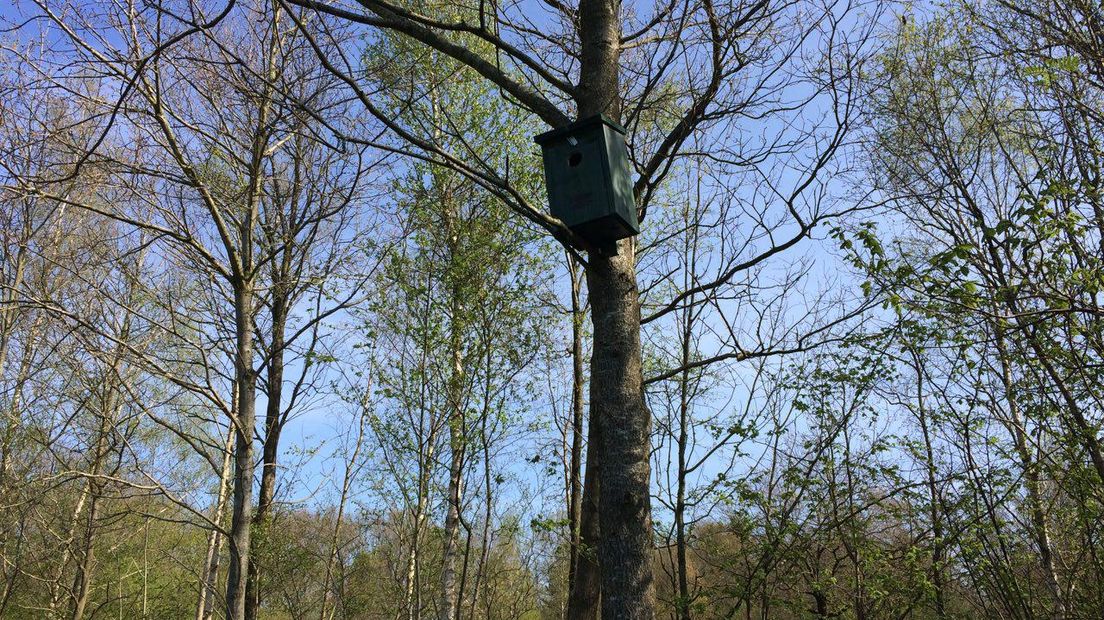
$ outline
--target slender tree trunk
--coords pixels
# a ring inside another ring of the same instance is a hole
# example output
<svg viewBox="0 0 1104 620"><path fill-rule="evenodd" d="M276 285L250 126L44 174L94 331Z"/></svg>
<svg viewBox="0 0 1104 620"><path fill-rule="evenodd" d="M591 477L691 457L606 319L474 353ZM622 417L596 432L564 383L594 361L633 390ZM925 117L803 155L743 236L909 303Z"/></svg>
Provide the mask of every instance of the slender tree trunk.
<svg viewBox="0 0 1104 620"><path fill-rule="evenodd" d="M18 314L17 297L22 289L26 266L26 258L28 251L28 244L32 234L31 218L26 218L15 258L11 267L11 282L5 282L3 288L0 292L0 369L5 368L13 330Z"/></svg>
<svg viewBox="0 0 1104 620"><path fill-rule="evenodd" d="M228 620L244 620L246 607L246 584L249 567L249 561L253 515L253 481L254 475L253 438L255 423L255 373L253 367L253 328L252 324L253 286L252 281L238 281L235 286L236 351L235 358L237 391L238 395L236 415L234 422L236 437L234 464L233 512L229 539L230 551L230 563L228 573L226 604Z"/></svg>
<svg viewBox="0 0 1104 620"><path fill-rule="evenodd" d="M593 620L600 617L602 579L598 545L600 539L599 510L600 483L597 469L602 442L600 421L592 416L589 422L587 439L585 480L581 497L578 552L575 576L569 595L567 614L568 620Z"/></svg>
<svg viewBox="0 0 1104 620"><path fill-rule="evenodd" d="M690 295L682 312L683 325L680 336L681 346L679 363L684 368L679 378L679 420L677 442L677 484L674 517L675 521L678 603L676 610L679 620L691 620L691 595L689 585L688 547L686 517L687 472L690 443L689 427L692 423L690 415L691 387L691 376L689 365L692 361L695 312L695 295ZM695 229L689 230L685 238L683 250L685 264L683 290L691 290L695 280L698 251L698 237ZM688 201L684 216L687 222L700 222L700 187L699 200L695 207Z"/></svg>
<svg viewBox="0 0 1104 620"><path fill-rule="evenodd" d="M224 447L223 460L216 499L211 518L214 525L209 533L205 558L200 578L200 591L195 620L208 620L212 614L213 608L212 602L215 596L218 578L222 541L221 524L230 487L232 453L236 432L231 424ZM236 388L231 403L236 407Z"/></svg>
<svg viewBox="0 0 1104 620"><path fill-rule="evenodd" d="M986 493L987 482L981 473L985 470L976 460L972 436L973 430L966 422L960 430L966 471L974 488L973 499L983 513L976 516L980 520L983 516L987 522L991 538L985 530L978 529L981 539L980 548L992 573L983 577L991 582L989 598L1004 609L1004 616L1018 618L1031 617L1029 600L1020 583L1008 568L1013 565L1014 552L1010 543L1005 520L993 497ZM975 581L974 587L980 591L981 586Z"/></svg>
<svg viewBox="0 0 1104 620"><path fill-rule="evenodd" d="M493 609L491 575L487 575L492 539L492 529L494 501L491 449L491 435L488 428L488 422L492 415L493 399L493 377L491 372L483 372L482 409L479 416L480 448L483 461L483 504L484 508L480 547L480 554L476 568L468 617L473 618L479 617L477 611L481 597L484 606L483 617L491 618ZM487 343L483 352L483 359L486 369L492 369L496 350L492 345L493 339L488 334Z"/></svg>
<svg viewBox="0 0 1104 620"><path fill-rule="evenodd" d="M70 620L82 620L87 606L95 566L95 544L97 536L97 522L100 518L101 502L104 494L105 484L101 477L104 472L104 463L108 456L109 444L109 434L113 429L119 408L116 380L121 361L121 351L116 351L112 364L108 370L101 405L100 421L90 474L88 481L89 508L85 518L85 534L80 556L72 587L72 602L70 612ZM124 327L123 338L127 338L128 327ZM125 323L129 327L129 317Z"/></svg>
<svg viewBox="0 0 1104 620"><path fill-rule="evenodd" d="M106 483L101 477L111 449L110 437L118 420L122 407L120 377L123 365L123 349L117 344L104 374L99 405L99 424L90 475L88 480L89 508L86 518L85 537L72 588L71 620L83 620L88 602L95 568L95 544L98 532L97 524L100 516ZM121 341L126 342L130 340L131 326L131 317L129 310L135 299L132 290L125 303L126 312L119 335ZM117 468L113 468L108 474L116 473Z"/></svg>
<svg viewBox="0 0 1104 620"><path fill-rule="evenodd" d="M362 411L358 424L355 444L346 466L343 478L340 497L335 516L334 525L331 535L330 548L327 560L323 583L323 596L320 607L319 620L325 620L330 602L331 583L339 555L340 543L340 534L346 508L357 469L356 465L364 442L366 423L368 415L367 411ZM371 389L370 384L366 391Z"/></svg>
<svg viewBox="0 0 1104 620"><path fill-rule="evenodd" d="M408 553L405 596L408 620L415 620L421 617L422 604L420 583L421 549L421 541L428 517L430 486L430 480L435 459L438 425L435 418L429 410L427 400L427 383L425 379L428 368L429 342L422 341L420 348L418 374L422 379L419 386L419 413L422 422L420 428L428 428L428 435L421 444L423 452L419 456L419 471L417 504L415 509L413 533ZM432 302L430 296L426 294L421 316L428 318ZM430 276L427 272L426 277L427 290ZM422 332L427 333L426 325L422 324Z"/></svg>
<svg viewBox="0 0 1104 620"><path fill-rule="evenodd" d="M56 618L62 605L63 594L61 585L65 570L71 560L73 542L76 538L79 524L89 498L89 489L87 484L81 491L73 511L63 550L56 562L57 571L56 578L52 579L49 588L50 593L49 610L49 617Z"/></svg>
<svg viewBox="0 0 1104 620"><path fill-rule="evenodd" d="M408 620L414 620L420 617L420 606L417 602L416 597L418 590L418 576L420 561L419 550L420 552L421 535L426 518L426 502L425 493L420 491L414 519L414 525L412 537L408 552L405 581L405 599ZM420 483L419 487L423 490L426 486Z"/></svg>
<svg viewBox="0 0 1104 620"><path fill-rule="evenodd" d="M1057 620L1063 619L1066 615L1065 602L1055 566L1053 550L1040 491L1038 464L1031 454L1028 444L1026 427L1017 401L1014 394L1012 374L1004 333L1000 326L995 326L995 337L1001 370L1001 377L1009 411L1011 429L1016 451L1023 467L1029 517L1034 540L1039 550L1040 564L1048 587L1055 602L1053 617Z"/></svg>
<svg viewBox="0 0 1104 620"><path fill-rule="evenodd" d="M105 397L101 397L101 414L96 443L93 449L92 460L89 475L75 507L64 551L57 563L58 577L51 586L52 594L50 603L51 617L55 617L61 604L62 593L60 584L63 573L73 555L72 548L77 537L80 523L84 522L84 537L80 544L79 554L73 580L68 590L70 599L69 616L71 620L80 620L87 604L88 592L94 560L95 524L99 517L99 501L103 493L103 486L99 479L102 472L102 464L105 457L108 427L106 408L112 406ZM88 511L83 510L87 504Z"/></svg>
<svg viewBox="0 0 1104 620"><path fill-rule="evenodd" d="M676 548L678 599L676 612L679 620L691 620L690 601L690 595L688 579L687 541L685 517L686 511L686 476L684 462L686 435L685 430L679 429L679 468L674 519L675 519Z"/></svg>
<svg viewBox="0 0 1104 620"><path fill-rule="evenodd" d="M676 499L674 512L676 544L678 599L676 613L679 620L691 620L690 595L688 580L687 537L685 518L687 506L686 505L687 452L688 442L690 372L687 368L681 374L679 386L679 425L677 441L677 482ZM684 321L682 337L682 352L680 363L685 367L689 364L691 355L692 317L693 307L692 298L684 312Z"/></svg>
<svg viewBox="0 0 1104 620"><path fill-rule="evenodd" d="M464 432L463 392L463 302L458 273L454 273L457 248L456 213L450 199L444 206L446 236L448 240L450 263L446 271L449 291L450 316L450 361L451 367L448 383L448 420L450 455L447 513L444 528L444 543L441 588L440 620L458 620L460 596L457 565L460 558L459 542L462 472L465 449Z"/></svg>
<svg viewBox="0 0 1104 620"><path fill-rule="evenodd" d="M946 617L944 555L945 544L941 510L941 503L936 478L936 466L930 428L930 423L924 399L924 371L921 358L915 351L911 351L916 373L916 397L917 413L921 428L925 451L927 485L930 517L932 522L933 545L932 550L932 579L934 592L936 617L941 620Z"/></svg>
<svg viewBox="0 0 1104 620"><path fill-rule="evenodd" d="M598 559L599 525L599 477L597 469L602 442L600 420L591 416L587 429L585 482L577 494L577 514L578 524L573 528L572 569L566 618L574 620L592 620L599 617L601 601L601 572ZM583 397L582 325L581 313L573 316L573 397L575 432L581 434ZM581 463L575 452L576 446L573 438L573 482L578 482ZM581 311L575 302L578 292L578 283L573 283L573 311Z"/></svg>
<svg viewBox="0 0 1104 620"><path fill-rule="evenodd" d="M405 585L405 598L408 620L415 620L421 617L420 592L418 581L420 562L421 539L427 518L428 502L428 475L423 473L419 485L419 492L418 503L415 510L413 534L408 552Z"/></svg>
<svg viewBox="0 0 1104 620"><path fill-rule="evenodd" d="M254 535L252 542L253 547L262 547L267 539L276 486L280 435L282 430L282 391L284 376L284 335L287 317L287 296L281 284L276 283L272 292L273 297L270 352L267 362L267 380L268 388L265 419L265 431L262 449L262 470L256 510L253 520ZM245 620L256 620L261 600L260 585L260 568L255 552L251 554L246 589Z"/></svg>
<svg viewBox="0 0 1104 620"><path fill-rule="evenodd" d="M446 519L444 526L444 542L441 584L441 599L440 616L441 620L456 620L459 607L459 596L457 580L459 553L460 506L462 475L462 461L463 441L460 428L461 420L449 419L450 445L453 455L450 461Z"/></svg>
<svg viewBox="0 0 1104 620"><path fill-rule="evenodd" d="M82 620L87 605L95 560L95 520L99 519L99 495L103 489L97 489L92 492L86 522L87 531L83 546L81 559L77 566L77 570L72 588L73 597L70 616L71 620Z"/></svg>
<svg viewBox="0 0 1104 620"><path fill-rule="evenodd" d="M862 532L852 522L843 537L845 547L851 557L855 582L854 600L856 620L866 620L868 603L865 581L866 573L863 560L863 550L861 543ZM851 419L843 425L842 434L844 441L844 461L846 489L846 509L848 515L852 515L851 519L860 514L855 504L856 494L854 476L854 462L851 441Z"/></svg>
<svg viewBox="0 0 1104 620"><path fill-rule="evenodd" d="M569 259L571 282L572 320L572 408L571 441L569 463L568 500L569 533L570 537L569 559L568 592L572 592L575 588L579 560L581 509L583 488L582 479L582 455L584 424L584 393L583 324L584 319L580 296L581 283L574 259Z"/></svg>
<svg viewBox="0 0 1104 620"><path fill-rule="evenodd" d="M87 605L95 560L96 522L100 517L100 502L103 492L103 483L95 478L99 476L102 460L97 456L92 473L93 477L89 479L89 508L85 518L85 525L86 529L81 551L80 559L77 564L72 587L72 599L70 613L70 620L82 620ZM102 445L97 445L97 454L101 454Z"/></svg>

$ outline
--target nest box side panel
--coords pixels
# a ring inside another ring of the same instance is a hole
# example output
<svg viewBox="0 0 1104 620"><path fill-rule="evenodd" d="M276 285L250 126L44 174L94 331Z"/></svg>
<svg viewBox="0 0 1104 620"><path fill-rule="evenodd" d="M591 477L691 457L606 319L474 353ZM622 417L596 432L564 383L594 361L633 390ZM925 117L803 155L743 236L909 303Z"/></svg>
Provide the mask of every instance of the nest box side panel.
<svg viewBox="0 0 1104 620"><path fill-rule="evenodd" d="M621 230L617 231L617 239L638 234L639 228L633 184L632 168L625 136L611 126L604 126L606 154L608 165L610 200L610 214L615 217Z"/></svg>

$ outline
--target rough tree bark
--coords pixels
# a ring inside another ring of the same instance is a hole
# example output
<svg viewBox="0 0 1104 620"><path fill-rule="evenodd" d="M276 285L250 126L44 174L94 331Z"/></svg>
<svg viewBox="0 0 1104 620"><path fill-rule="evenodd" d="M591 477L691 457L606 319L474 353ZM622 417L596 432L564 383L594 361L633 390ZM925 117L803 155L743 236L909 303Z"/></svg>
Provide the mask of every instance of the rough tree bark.
<svg viewBox="0 0 1104 620"><path fill-rule="evenodd" d="M255 470L253 440L255 421L255 372L253 368L253 338L252 319L253 297L252 282L235 282L235 301L236 343L235 361L237 392L237 407L234 421L235 435L233 503L232 519L229 539L230 555L226 592L227 615L230 620L239 620L245 618L246 608L246 583L248 574L253 516L253 479Z"/></svg>
<svg viewBox="0 0 1104 620"><path fill-rule="evenodd" d="M643 399L638 296L634 268L634 244L631 240L619 244L619 254L610 257L591 255L587 273L594 327L591 381L591 420L601 420L600 458L589 466L597 466L600 490L598 500L600 537L597 548L601 575L601 606L603 619L649 619L653 617L654 599L652 568L652 533L650 507L650 437L651 415Z"/></svg>
<svg viewBox="0 0 1104 620"><path fill-rule="evenodd" d="M593 327L590 394L590 420L601 425L600 459L588 463L588 469L596 466L599 481L598 506L598 560L601 570L601 617L610 620L652 619L654 612L650 486L650 444L651 414L644 400L641 357L639 296L635 270L635 242L632 238L618 242L615 255L590 251L586 275ZM619 94L620 2L613 0L581 0L579 5L580 79L575 99L581 119L603 112L616 120L620 115Z"/></svg>

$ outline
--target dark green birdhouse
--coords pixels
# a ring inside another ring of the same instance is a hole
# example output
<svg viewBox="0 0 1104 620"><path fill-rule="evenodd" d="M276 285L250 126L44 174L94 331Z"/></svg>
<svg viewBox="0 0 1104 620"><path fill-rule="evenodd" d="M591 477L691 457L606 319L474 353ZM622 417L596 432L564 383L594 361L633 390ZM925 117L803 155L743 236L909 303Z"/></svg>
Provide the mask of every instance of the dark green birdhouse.
<svg viewBox="0 0 1104 620"><path fill-rule="evenodd" d="M567 126L538 135L534 139L541 147L551 214L562 221L576 234L591 243L603 244L638 234L639 230L630 165L624 128L603 115L580 120Z"/></svg>

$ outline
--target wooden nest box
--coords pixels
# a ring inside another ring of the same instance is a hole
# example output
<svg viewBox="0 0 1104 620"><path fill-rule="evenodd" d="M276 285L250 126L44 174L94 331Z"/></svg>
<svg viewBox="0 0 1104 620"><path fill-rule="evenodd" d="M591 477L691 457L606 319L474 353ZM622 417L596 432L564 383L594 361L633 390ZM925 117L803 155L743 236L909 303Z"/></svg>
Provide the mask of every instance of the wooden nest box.
<svg viewBox="0 0 1104 620"><path fill-rule="evenodd" d="M630 163L625 137L626 129L602 114L577 121L567 126L538 135L534 141L542 147L543 163L551 215L562 221L578 236L595 245L608 245L620 239L637 235L639 230Z"/></svg>

